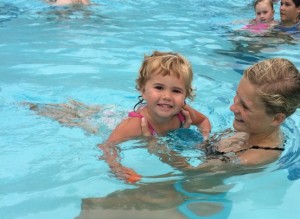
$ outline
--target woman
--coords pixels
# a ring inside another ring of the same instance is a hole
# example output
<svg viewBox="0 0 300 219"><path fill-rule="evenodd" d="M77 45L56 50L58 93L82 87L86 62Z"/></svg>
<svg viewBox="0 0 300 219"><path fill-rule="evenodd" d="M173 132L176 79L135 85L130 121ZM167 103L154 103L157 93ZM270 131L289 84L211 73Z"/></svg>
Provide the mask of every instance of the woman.
<svg viewBox="0 0 300 219"><path fill-rule="evenodd" d="M292 115L299 107L300 101L300 77L299 72L295 66L287 59L277 58L273 58L258 63L246 69L237 89L236 95L230 109L234 114L233 126L237 132L233 137L221 140L216 146L218 153L227 160L232 160L232 151L239 163L245 165L261 165L273 162L279 157L283 148L284 139L280 130L280 126L288 116ZM231 152L230 157L227 155Z"/></svg>

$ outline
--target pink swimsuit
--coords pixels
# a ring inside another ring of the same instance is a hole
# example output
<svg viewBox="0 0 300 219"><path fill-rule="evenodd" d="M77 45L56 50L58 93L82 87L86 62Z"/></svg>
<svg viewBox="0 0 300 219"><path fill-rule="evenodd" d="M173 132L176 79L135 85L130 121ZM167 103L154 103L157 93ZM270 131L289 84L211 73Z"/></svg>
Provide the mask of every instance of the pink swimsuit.
<svg viewBox="0 0 300 219"><path fill-rule="evenodd" d="M270 27L270 25L265 23L259 23L255 24L249 24L242 28L245 29L246 29L253 33L261 33L269 29Z"/></svg>
<svg viewBox="0 0 300 219"><path fill-rule="evenodd" d="M141 118L145 117L138 112L132 111L133 112L129 112L128 115L130 117L135 117ZM181 123L181 128L183 124L185 120L185 119L182 113L180 112L181 113L177 114L177 116ZM152 136L153 136L157 135L156 131L154 129L148 121L148 126Z"/></svg>

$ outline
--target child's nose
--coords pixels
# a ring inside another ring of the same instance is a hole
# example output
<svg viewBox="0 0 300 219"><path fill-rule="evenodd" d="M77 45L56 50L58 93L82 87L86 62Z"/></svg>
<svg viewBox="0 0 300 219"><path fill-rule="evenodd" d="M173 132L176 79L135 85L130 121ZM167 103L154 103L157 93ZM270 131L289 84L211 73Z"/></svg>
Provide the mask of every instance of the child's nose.
<svg viewBox="0 0 300 219"><path fill-rule="evenodd" d="M171 96L171 92L166 90L165 89L163 96L165 98L169 99Z"/></svg>

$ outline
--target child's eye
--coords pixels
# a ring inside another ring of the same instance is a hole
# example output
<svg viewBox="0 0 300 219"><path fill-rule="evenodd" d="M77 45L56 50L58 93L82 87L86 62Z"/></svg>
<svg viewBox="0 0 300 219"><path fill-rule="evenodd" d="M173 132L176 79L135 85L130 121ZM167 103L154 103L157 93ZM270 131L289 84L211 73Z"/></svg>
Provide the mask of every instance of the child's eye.
<svg viewBox="0 0 300 219"><path fill-rule="evenodd" d="M158 85L154 87L154 88L158 90L162 90L163 88L163 86Z"/></svg>
<svg viewBox="0 0 300 219"><path fill-rule="evenodd" d="M182 91L178 89L174 89L173 92L176 93L182 93Z"/></svg>

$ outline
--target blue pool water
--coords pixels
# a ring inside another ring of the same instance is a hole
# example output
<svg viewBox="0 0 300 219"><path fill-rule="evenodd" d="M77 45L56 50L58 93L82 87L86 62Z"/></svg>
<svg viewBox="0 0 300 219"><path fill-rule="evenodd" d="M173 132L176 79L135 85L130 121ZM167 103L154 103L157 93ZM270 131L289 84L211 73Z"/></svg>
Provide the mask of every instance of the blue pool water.
<svg viewBox="0 0 300 219"><path fill-rule="evenodd" d="M172 0L152 1L94 0L95 5L83 9L61 8L51 7L38 0L0 0L0 7L0 202L0 219L65 218L89 218L83 211L81 205L90 199L100 199L118 190L127 192L129 188L138 196L143 197L146 191L166 191L170 188L177 194L186 198L173 206L179 214L178 218L250 218L298 218L299 213L300 167L299 133L300 125L300 110L287 120L283 127L287 140L286 150L278 161L261 170L255 170L247 174L240 173L220 179L210 174L199 174L188 176L162 162L143 147L145 143L135 139L123 144L123 163L145 176L138 185L129 185L115 178L104 161L98 158L101 154L96 145L105 139L118 119L122 119L122 112L132 109L137 100L138 94L135 89L135 79L144 54L157 50L180 52L191 61L195 75L194 84L198 96L190 104L211 118L214 133L231 126L232 117L229 108L243 69L259 60L274 57L289 58L300 69L299 40L290 38L248 36L238 30L254 15L250 1L191 0L183 1ZM47 103L61 103L73 98L86 104L96 104L109 107L116 116L103 127L97 135L91 135L78 128L66 127L50 119L39 116L20 103L24 102ZM198 137L192 132L175 133L175 140L161 139L171 144L186 146L182 153L193 162L198 162L197 157L201 153L193 149ZM109 211L114 205L109 205L108 210L97 218L106 218L118 211ZM165 217L177 218L162 207L161 215L167 213ZM275 7L277 20L279 8L278 3ZM152 216L156 211L147 214Z"/></svg>

